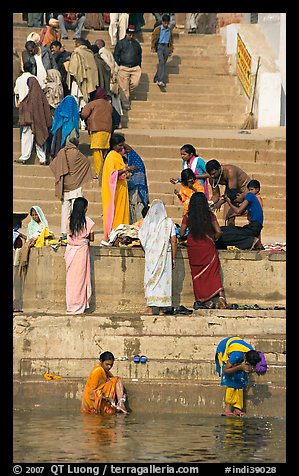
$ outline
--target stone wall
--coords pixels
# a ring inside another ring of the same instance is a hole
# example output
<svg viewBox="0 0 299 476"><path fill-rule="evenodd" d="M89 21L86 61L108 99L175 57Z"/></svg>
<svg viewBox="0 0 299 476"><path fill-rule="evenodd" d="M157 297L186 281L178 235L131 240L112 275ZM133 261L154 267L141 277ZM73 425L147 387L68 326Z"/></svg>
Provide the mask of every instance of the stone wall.
<svg viewBox="0 0 299 476"><path fill-rule="evenodd" d="M286 252L273 253L264 251L231 251L219 250L225 292L229 303L248 304L256 304L270 307L285 305L286 289ZM104 309L110 311L135 310L142 312L145 306L143 282L144 270L144 252L139 248L132 249L122 248L107 248L91 246L91 269L92 291L91 309L100 312ZM31 249L28 269L24 285L23 302L23 311L52 312L65 312L65 277L64 246L56 251L49 247ZM192 306L194 299L191 276L186 248L178 248L177 259L177 265L173 274L173 306L179 305Z"/></svg>

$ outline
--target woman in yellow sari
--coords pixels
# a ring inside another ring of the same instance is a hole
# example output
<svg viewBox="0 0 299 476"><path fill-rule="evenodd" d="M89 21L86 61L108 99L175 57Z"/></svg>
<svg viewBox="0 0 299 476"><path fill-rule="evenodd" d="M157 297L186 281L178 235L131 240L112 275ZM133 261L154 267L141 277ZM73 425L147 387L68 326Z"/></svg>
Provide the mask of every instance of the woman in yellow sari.
<svg viewBox="0 0 299 476"><path fill-rule="evenodd" d="M110 142L110 150L105 159L104 164L102 178L102 200L103 214L104 240L108 241L109 232L121 224L129 224L129 202L127 178L128 177L127 173L131 171L136 170L136 166L129 166L125 164L122 155L124 152L125 139L123 135L114 133L111 137Z"/></svg>
<svg viewBox="0 0 299 476"><path fill-rule="evenodd" d="M88 377L82 398L80 411L84 413L100 413L113 414L116 412L120 412L127 413L124 403L126 400L123 384L119 377L114 377L110 371L114 363L114 357L112 353L107 351L100 355L100 364L94 367Z"/></svg>

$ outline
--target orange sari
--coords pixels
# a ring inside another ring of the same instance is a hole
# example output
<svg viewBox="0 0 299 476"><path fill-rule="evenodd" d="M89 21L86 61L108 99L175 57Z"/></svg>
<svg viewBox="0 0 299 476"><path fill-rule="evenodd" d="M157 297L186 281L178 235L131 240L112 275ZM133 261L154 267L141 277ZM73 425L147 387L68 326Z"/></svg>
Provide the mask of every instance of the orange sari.
<svg viewBox="0 0 299 476"><path fill-rule="evenodd" d="M109 402L103 399L103 397L110 397L116 404L116 394L115 389L118 378L113 376L109 371L108 376L101 365L96 365L91 372L88 377L83 394L80 409L81 412L88 413L99 413L114 414L116 410L111 406Z"/></svg>

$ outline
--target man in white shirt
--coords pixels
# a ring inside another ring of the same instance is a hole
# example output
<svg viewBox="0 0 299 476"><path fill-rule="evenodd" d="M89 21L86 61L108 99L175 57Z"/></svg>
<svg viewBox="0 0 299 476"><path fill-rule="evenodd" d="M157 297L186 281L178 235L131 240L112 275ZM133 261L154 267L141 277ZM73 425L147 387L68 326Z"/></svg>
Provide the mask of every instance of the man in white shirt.
<svg viewBox="0 0 299 476"><path fill-rule="evenodd" d="M16 104L17 108L19 104L27 95L29 90L27 83L28 78L33 76L36 77L30 73L31 69L31 64L27 62L23 65L23 71L24 71L16 80L14 90Z"/></svg>

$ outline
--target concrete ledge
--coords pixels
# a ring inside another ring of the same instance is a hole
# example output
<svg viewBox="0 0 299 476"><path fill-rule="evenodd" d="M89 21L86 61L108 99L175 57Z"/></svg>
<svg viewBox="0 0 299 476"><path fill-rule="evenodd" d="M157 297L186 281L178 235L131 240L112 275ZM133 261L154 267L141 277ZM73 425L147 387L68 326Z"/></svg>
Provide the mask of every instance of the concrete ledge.
<svg viewBox="0 0 299 476"><path fill-rule="evenodd" d="M115 361L112 372L114 375L118 375L125 379L149 380L153 381L160 380L171 381L169 380L194 381L199 381L208 380L212 382L219 382L219 377L215 370L215 361L211 360L153 359L144 364L137 364L131 361ZM35 358L27 359L20 360L20 376L28 378L42 377L44 373L50 373L61 376L63 378L81 378L85 381L91 370L98 362L98 360L85 358L84 359L68 358L51 359ZM285 362L278 363L268 360L275 358L275 354L266 354L268 365L268 369L265 375L250 375L251 384L276 384L285 385L286 375L286 369Z"/></svg>
<svg viewBox="0 0 299 476"><path fill-rule="evenodd" d="M234 302L240 304L257 304L265 306L285 305L286 291L286 252L273 253L264 251L231 251L221 250L219 253L223 275L223 280L228 302ZM112 311L137 310L141 313L145 305L143 282L144 272L144 255L142 249L114 248L105 248L97 246L91 246L91 268L92 290L91 310L108 310ZM63 259L65 248L61 247L56 252L50 247L31 249L27 275L24 286L23 307L24 311L53 312L65 312L65 263ZM194 297L190 269L186 249L179 247L177 255L177 266L173 275L173 305L177 306L181 304L188 306L193 305Z"/></svg>
<svg viewBox="0 0 299 476"><path fill-rule="evenodd" d="M136 382L124 379L124 383L128 396L128 405L131 411L149 413L191 413L199 416L220 414L223 407L223 400L225 389L214 382L205 381L200 383L175 381L140 381ZM62 408L70 407L79 409L81 398L85 383L82 379L65 379L58 381L47 381L40 379L15 379L13 383L14 399L14 408L17 409L41 406L51 408L58 406ZM284 417L286 413L284 402L286 390L284 385L269 386L268 384L256 384L247 388L245 400L247 405L247 411L249 415Z"/></svg>

